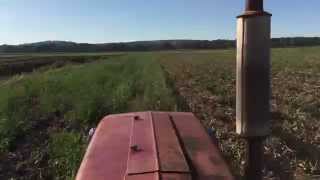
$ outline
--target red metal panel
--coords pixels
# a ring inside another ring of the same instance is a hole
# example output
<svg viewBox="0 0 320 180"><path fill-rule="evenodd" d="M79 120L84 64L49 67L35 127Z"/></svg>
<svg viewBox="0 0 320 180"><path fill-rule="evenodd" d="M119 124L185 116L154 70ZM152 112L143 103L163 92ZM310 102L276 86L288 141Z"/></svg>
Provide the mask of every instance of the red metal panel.
<svg viewBox="0 0 320 180"><path fill-rule="evenodd" d="M161 171L169 172L173 172L190 173L190 171L189 167L185 158L175 131L174 129L168 113L153 112L152 115L154 121L157 146L160 168Z"/></svg>
<svg viewBox="0 0 320 180"><path fill-rule="evenodd" d="M152 119L151 112L145 113L137 113L138 117L133 121L133 126L131 136L130 148L127 171L127 174L137 174L141 173L154 172L159 170L157 155L156 145L155 140L153 123Z"/></svg>
<svg viewBox="0 0 320 180"><path fill-rule="evenodd" d="M169 173L165 173L161 174L161 180L192 180L192 178L190 174L185 174ZM214 180L213 178L212 180Z"/></svg>
<svg viewBox="0 0 320 180"><path fill-rule="evenodd" d="M196 171L197 179L200 180L212 180L217 179L232 180L233 178L228 168L217 147L211 142L210 138L206 132L198 119L196 119L192 113L171 113L172 119L175 124L185 148L186 152L188 156L192 162L193 167Z"/></svg>
<svg viewBox="0 0 320 180"><path fill-rule="evenodd" d="M156 113L147 112L143 113L135 113L115 115L106 117L99 125L91 141L76 178L78 180L124 180L157 180L161 179L166 180L180 180L184 179L188 180L192 180L191 173L198 180L233 179L230 172L220 154L217 147L213 144L200 123L191 113Z"/></svg>
<svg viewBox="0 0 320 180"><path fill-rule="evenodd" d="M151 173L141 174L131 175L126 177L126 180L160 180L159 174L158 172L155 172Z"/></svg>
<svg viewBox="0 0 320 180"><path fill-rule="evenodd" d="M127 162L128 148L130 140L130 136L129 132L131 131L132 119L133 116L123 115L118 116L109 116L104 119L99 125L89 145L86 153L84 157L80 168L77 175L76 180L118 180L123 179L127 166Z"/></svg>

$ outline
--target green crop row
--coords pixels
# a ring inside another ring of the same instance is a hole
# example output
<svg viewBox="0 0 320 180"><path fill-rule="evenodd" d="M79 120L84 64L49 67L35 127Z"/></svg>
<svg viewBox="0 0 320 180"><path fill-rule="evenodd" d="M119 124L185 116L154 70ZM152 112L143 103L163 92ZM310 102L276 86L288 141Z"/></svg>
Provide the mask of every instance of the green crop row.
<svg viewBox="0 0 320 180"><path fill-rule="evenodd" d="M0 152L5 155L9 152L19 153L22 147L30 148L31 154L26 158L17 160L17 165L24 161L26 166L36 169L29 178L52 177L59 179L71 178L75 175L85 148L88 129L96 126L100 119L106 115L116 113L122 113L130 111L159 110L175 110L175 100L170 89L167 85L160 65L149 54L135 54L115 58L95 63L64 67L43 72L36 72L29 75L14 78L8 83L0 88ZM40 136L48 137L39 141Z"/></svg>

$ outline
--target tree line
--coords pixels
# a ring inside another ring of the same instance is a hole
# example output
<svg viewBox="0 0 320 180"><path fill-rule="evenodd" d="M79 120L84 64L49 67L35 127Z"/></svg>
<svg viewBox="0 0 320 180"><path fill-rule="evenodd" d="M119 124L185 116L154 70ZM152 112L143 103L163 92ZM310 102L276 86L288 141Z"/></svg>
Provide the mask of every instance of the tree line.
<svg viewBox="0 0 320 180"><path fill-rule="evenodd" d="M16 45L0 45L0 53L26 53L49 52L106 52L129 51L149 51L170 50L193 49L222 49L235 48L236 44L235 40L171 40L160 40L156 41L139 41L135 42L113 43L94 44L84 43L80 43L61 41L47 41L35 43ZM272 47L290 47L313 46L320 46L320 37L292 37L290 38L273 38L271 41Z"/></svg>

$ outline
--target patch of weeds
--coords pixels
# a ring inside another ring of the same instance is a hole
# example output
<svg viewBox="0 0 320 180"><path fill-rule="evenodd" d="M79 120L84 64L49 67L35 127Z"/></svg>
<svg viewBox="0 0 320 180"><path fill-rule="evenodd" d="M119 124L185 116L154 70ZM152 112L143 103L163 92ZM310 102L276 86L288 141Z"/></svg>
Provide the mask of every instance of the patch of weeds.
<svg viewBox="0 0 320 180"><path fill-rule="evenodd" d="M82 138L81 134L74 132L62 132L58 133L50 135L49 146L49 164L53 177L58 180L61 179L68 179L72 180L75 176L79 165L81 161L83 153L85 149L84 143L84 139Z"/></svg>

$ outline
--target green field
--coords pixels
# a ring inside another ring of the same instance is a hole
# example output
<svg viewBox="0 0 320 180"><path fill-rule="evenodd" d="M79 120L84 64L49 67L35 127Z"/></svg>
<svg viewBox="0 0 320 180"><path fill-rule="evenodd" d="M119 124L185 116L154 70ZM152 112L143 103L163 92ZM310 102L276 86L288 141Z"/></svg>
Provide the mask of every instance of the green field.
<svg viewBox="0 0 320 180"><path fill-rule="evenodd" d="M0 82L0 179L72 179L76 172L87 144L87 136L89 129L95 127L104 115L133 111L157 110L170 111L192 111L203 123L205 127L213 129L220 142L220 147L234 174L239 177L243 171L244 143L235 133L235 50L215 50L213 51L179 51L136 53L125 53L113 55L100 55L93 61L82 63L65 63L58 67L48 63L25 74L14 73ZM265 146L266 168L266 176L274 176L283 179L292 179L299 176L305 177L320 174L320 47L273 49L272 54L272 81L273 89L272 102L273 134L267 141ZM95 54L69 55L69 57L81 57L87 60ZM19 58L28 59L30 55L19 55ZM9 58L1 55L0 62L0 68L3 60ZM14 62L18 57L10 55ZM53 56L41 56L44 60Z"/></svg>

